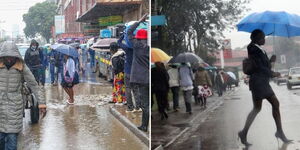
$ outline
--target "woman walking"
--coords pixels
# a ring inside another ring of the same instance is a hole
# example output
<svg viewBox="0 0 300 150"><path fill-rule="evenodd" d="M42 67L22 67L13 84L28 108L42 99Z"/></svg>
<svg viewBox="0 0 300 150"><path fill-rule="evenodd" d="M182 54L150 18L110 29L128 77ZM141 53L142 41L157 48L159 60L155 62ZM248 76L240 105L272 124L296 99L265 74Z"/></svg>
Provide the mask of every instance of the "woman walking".
<svg viewBox="0 0 300 150"><path fill-rule="evenodd" d="M76 66L75 62L72 57L68 56L69 55L64 55L64 62L65 62L63 66L63 71L62 82L61 84L66 93L68 94L69 98L67 101L67 103L71 105L74 104L74 95L73 86L79 83L79 78L77 70L76 71Z"/></svg>
<svg viewBox="0 0 300 150"><path fill-rule="evenodd" d="M169 83L169 76L165 67L163 63L161 62L155 62L155 67L151 69L151 79L152 89L156 97L156 99L159 111L161 116L161 120L168 119L168 116L165 110L167 109L168 101Z"/></svg>
<svg viewBox="0 0 300 150"><path fill-rule="evenodd" d="M292 141L292 140L287 139L284 133L282 128L280 112L279 107L279 102L269 83L270 78L276 77L280 76L280 73L271 71L271 63L276 61L275 60L273 55L269 61L269 59L266 53L260 46L265 44L265 35L262 31L257 29L252 32L251 37L251 43L247 46L248 52L248 57L254 61L256 67L253 72L250 76L249 86L252 93L253 105L254 106L252 110L248 116L245 124L243 130L238 133L238 135L244 145L248 146L252 145L247 141L247 135L248 131L256 116L261 110L262 104L263 99L267 99L272 106L272 113L276 124L277 130L275 134L275 138L280 138L284 143L288 143Z"/></svg>
<svg viewBox="0 0 300 150"><path fill-rule="evenodd" d="M212 83L210 77L208 73L203 66L199 66L198 70L195 73L195 83L196 87L200 88L199 87L199 86L203 87L207 87L209 90L212 86ZM198 103L202 104L200 105L206 107L206 96L198 96L198 94L196 94L195 99L196 104Z"/></svg>

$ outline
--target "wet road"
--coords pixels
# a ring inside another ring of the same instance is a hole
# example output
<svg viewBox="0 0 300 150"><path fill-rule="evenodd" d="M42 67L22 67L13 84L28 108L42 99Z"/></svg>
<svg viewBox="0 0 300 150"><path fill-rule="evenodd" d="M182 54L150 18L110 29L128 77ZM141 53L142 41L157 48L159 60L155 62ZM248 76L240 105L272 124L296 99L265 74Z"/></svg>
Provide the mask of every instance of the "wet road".
<svg viewBox="0 0 300 150"><path fill-rule="evenodd" d="M187 150L185 149L194 150L240 150L244 149L255 150L300 150L300 117L300 88L296 87L288 91L286 85L282 85L278 86L272 83L272 86L280 102L280 106L282 119L283 128L286 133L287 137L294 140L294 142L290 144L285 144L281 141L278 142L274 136L276 128L272 115L272 106L265 100L264 100L261 113L259 113L251 127L248 134L248 141L254 145L246 149L238 140L237 132L241 130L248 114L252 108L252 103L250 91L248 90L248 86L242 83L241 87L237 88L235 94L224 98L224 103L219 107L208 115L204 122L197 122L198 127L192 128L167 149L172 150Z"/></svg>
<svg viewBox="0 0 300 150"><path fill-rule="evenodd" d="M111 100L111 83L101 80L94 75L87 78L83 78L81 79L87 83L81 83L75 86L75 106L70 106L65 103L67 96L60 86L54 86L46 85L45 88L48 110L47 116L37 125L31 125L28 117L30 112L26 111L26 117L23 124L24 124L23 131L21 134L19 142L19 149L26 150L146 150L149 148L145 145L113 116L109 112L110 104L106 103Z"/></svg>

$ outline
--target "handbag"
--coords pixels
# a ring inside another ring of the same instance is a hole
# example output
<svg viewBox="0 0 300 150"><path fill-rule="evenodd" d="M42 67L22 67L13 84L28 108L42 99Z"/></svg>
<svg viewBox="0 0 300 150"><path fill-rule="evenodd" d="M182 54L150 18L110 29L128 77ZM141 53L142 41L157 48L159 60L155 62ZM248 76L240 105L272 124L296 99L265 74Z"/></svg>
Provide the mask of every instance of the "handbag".
<svg viewBox="0 0 300 150"><path fill-rule="evenodd" d="M242 66L243 64L243 70L244 74L249 75L253 74L254 73L256 68L256 64L254 60L251 58L245 58L243 61Z"/></svg>
<svg viewBox="0 0 300 150"><path fill-rule="evenodd" d="M31 90L27 85L24 78L23 72L21 72L22 77L21 82L22 82L21 87L21 92L23 100L23 105L25 102L25 107L22 107L26 109L30 109L30 119L32 124L34 124L38 123L39 119L39 104L36 100L36 98L34 94L33 94ZM23 110L23 115L25 118L25 110Z"/></svg>

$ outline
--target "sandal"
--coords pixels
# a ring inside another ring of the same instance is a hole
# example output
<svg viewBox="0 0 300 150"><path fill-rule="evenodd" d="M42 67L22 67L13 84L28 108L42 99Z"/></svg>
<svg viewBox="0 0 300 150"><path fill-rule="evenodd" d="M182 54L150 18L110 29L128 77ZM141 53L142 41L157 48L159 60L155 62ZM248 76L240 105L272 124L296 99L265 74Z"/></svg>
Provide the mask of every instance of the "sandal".
<svg viewBox="0 0 300 150"><path fill-rule="evenodd" d="M70 105L74 105L74 101L73 103L69 102L69 98L68 100L67 98L66 103Z"/></svg>

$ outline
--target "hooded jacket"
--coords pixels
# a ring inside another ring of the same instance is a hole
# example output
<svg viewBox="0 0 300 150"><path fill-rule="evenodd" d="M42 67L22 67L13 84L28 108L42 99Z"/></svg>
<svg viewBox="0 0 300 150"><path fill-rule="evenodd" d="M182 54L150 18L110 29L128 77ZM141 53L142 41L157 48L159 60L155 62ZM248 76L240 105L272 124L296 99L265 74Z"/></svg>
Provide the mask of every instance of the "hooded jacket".
<svg viewBox="0 0 300 150"><path fill-rule="evenodd" d="M25 54L25 55L24 59L27 66L31 69L33 69L38 68L42 66L42 62L41 58L43 54L42 53L39 49L39 43L35 40L33 39L31 42L30 46L27 50ZM33 50L31 49L33 44L37 45L36 50Z"/></svg>
<svg viewBox="0 0 300 150"><path fill-rule="evenodd" d="M111 58L111 62L114 74L118 74L120 72L124 72L124 66L120 66L120 64L118 64L119 59L122 59L121 56L122 58L125 54L124 51L117 51ZM119 60L121 61L123 60Z"/></svg>
<svg viewBox="0 0 300 150"><path fill-rule="evenodd" d="M24 102L22 98L21 90L22 84L22 75L28 86L30 88L40 104L45 104L44 94L41 92L35 79L28 67L25 65L21 55L15 43L10 41L7 41L0 45L0 132L7 133L18 133L22 130L23 112ZM18 59L16 63L8 70L4 64L3 59L6 56L17 57Z"/></svg>

